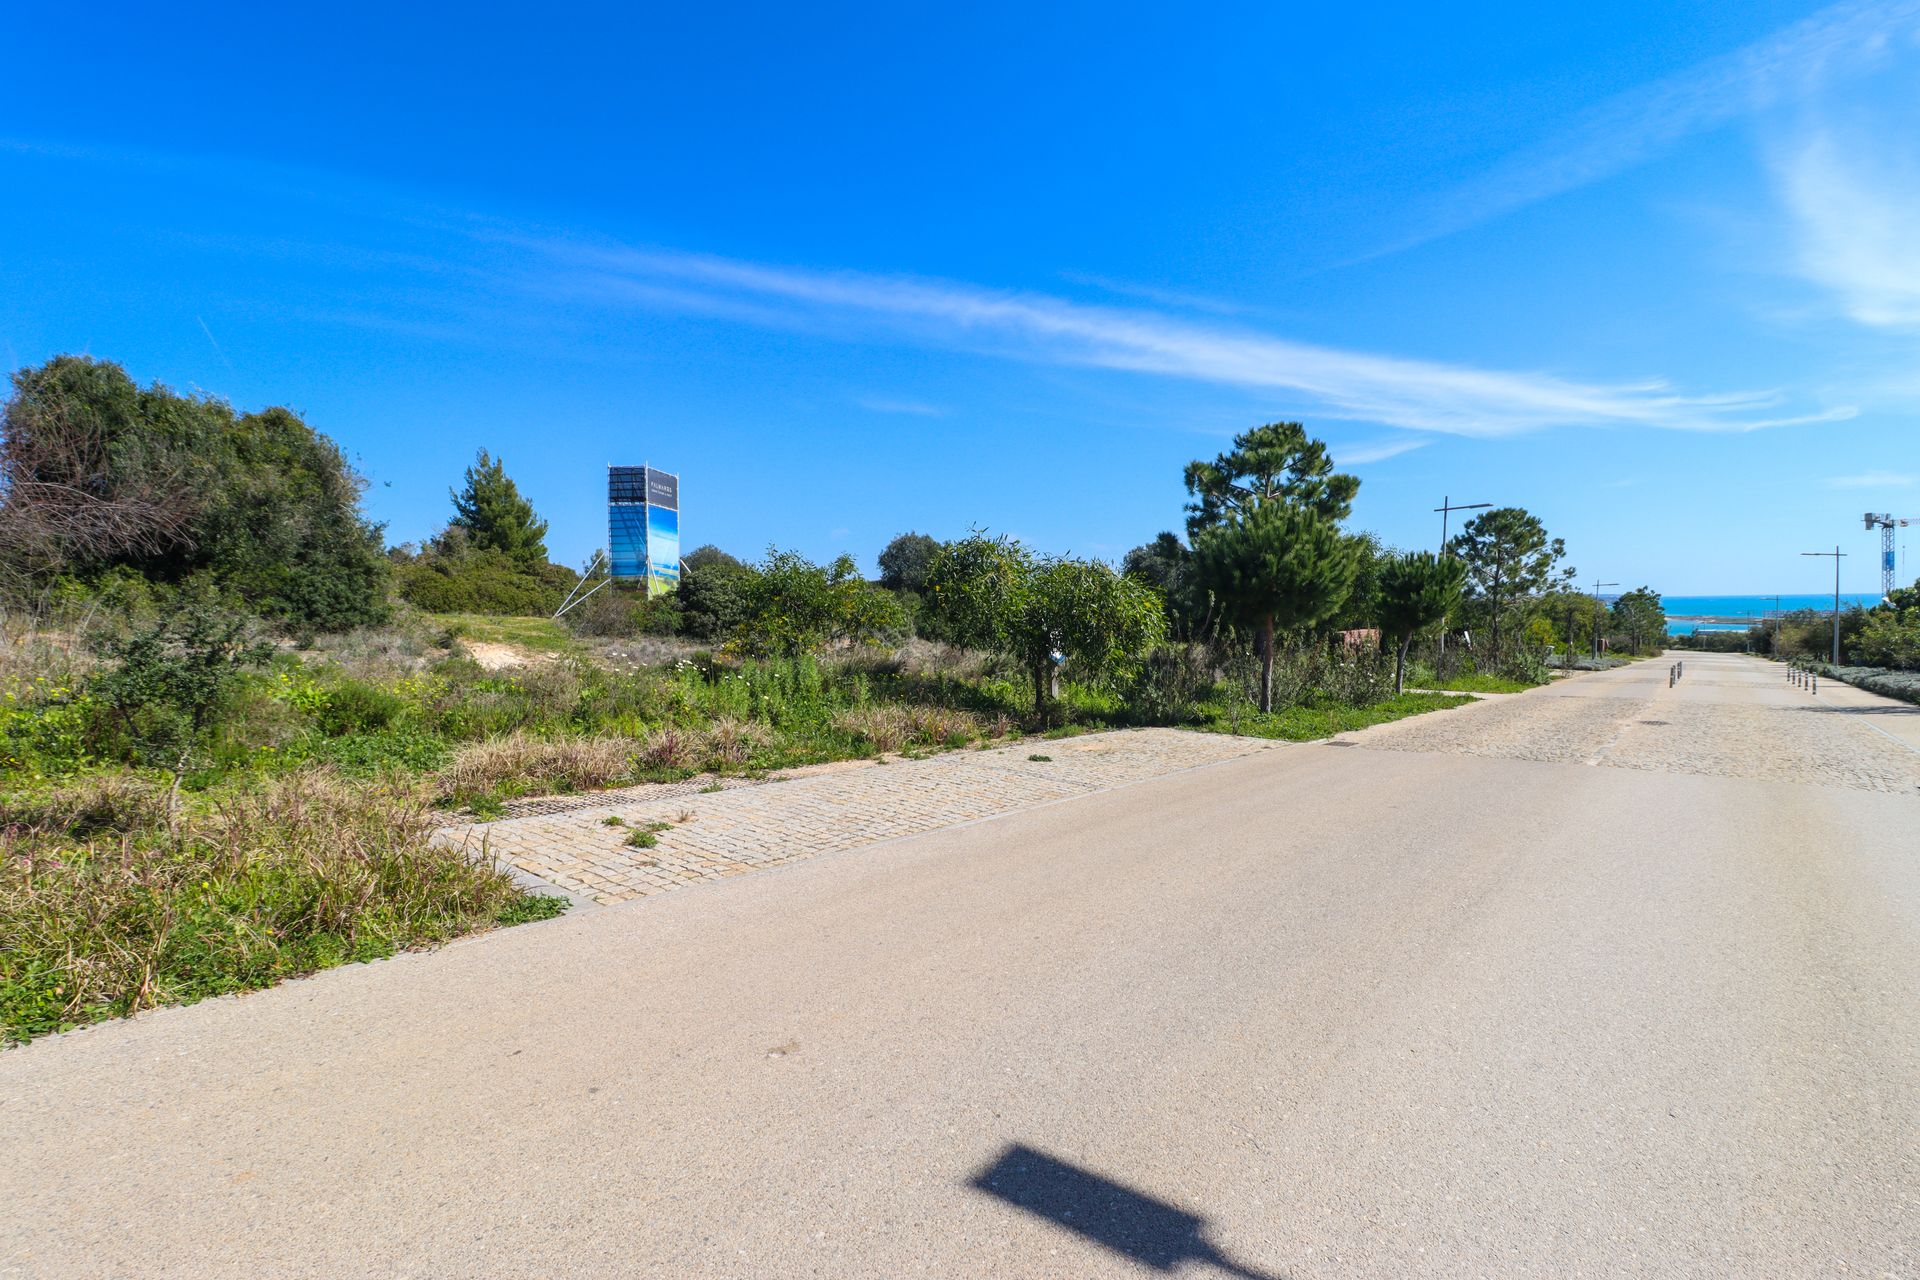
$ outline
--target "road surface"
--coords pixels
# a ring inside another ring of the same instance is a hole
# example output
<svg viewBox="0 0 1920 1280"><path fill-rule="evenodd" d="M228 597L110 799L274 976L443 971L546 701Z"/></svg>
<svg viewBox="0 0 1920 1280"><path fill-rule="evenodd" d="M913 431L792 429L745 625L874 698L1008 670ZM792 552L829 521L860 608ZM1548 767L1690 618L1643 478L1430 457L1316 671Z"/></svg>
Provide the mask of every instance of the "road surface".
<svg viewBox="0 0 1920 1280"><path fill-rule="evenodd" d="M1830 685L1814 700L1757 660L1693 655L1677 690L1659 662L865 849L851 850L231 999L47 1040L0 1056L0 1276L268 1276L1783 1276L1920 1275L1920 712Z"/></svg>

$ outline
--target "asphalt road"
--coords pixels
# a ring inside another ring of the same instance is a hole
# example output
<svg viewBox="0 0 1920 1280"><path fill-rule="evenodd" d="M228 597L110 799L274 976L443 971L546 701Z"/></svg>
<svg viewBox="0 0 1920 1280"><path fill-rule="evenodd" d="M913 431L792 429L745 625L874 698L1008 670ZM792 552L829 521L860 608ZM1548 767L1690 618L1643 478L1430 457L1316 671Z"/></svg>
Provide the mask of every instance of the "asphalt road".
<svg viewBox="0 0 1920 1280"><path fill-rule="evenodd" d="M1791 694L1772 666L1697 656L1677 691L1654 663L1317 746L1280 750L968 827L839 854L189 1009L168 1011L0 1053L0 1275L259 1276L1791 1276L1920 1274L1920 717L1852 691Z"/></svg>

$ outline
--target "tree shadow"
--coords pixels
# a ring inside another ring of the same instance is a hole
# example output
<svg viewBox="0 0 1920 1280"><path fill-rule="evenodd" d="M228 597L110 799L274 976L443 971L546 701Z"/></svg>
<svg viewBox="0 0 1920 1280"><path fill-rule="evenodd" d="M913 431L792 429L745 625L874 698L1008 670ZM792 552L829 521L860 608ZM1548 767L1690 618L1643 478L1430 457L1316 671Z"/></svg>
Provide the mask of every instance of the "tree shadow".
<svg viewBox="0 0 1920 1280"><path fill-rule="evenodd" d="M1190 1261L1210 1265L1225 1274L1248 1280L1285 1280L1275 1273L1259 1271L1236 1261L1205 1238L1206 1219L1024 1145L1012 1144L995 1162L971 1178L969 1186L1049 1221L1156 1271L1171 1273Z"/></svg>

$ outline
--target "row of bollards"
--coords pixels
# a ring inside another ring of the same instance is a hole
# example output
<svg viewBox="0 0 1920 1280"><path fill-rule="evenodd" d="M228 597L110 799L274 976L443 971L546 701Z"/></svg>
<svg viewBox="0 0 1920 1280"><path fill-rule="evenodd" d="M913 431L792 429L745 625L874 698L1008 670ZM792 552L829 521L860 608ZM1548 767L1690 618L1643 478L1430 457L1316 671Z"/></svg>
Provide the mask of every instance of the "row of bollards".
<svg viewBox="0 0 1920 1280"><path fill-rule="evenodd" d="M1796 686L1807 689L1811 693L1817 696L1818 688L1818 671L1808 667L1803 667L1797 663L1790 663L1788 671L1789 682Z"/></svg>
<svg viewBox="0 0 1920 1280"><path fill-rule="evenodd" d="M1675 687L1684 674L1684 660L1674 662L1670 667L1669 689Z"/></svg>

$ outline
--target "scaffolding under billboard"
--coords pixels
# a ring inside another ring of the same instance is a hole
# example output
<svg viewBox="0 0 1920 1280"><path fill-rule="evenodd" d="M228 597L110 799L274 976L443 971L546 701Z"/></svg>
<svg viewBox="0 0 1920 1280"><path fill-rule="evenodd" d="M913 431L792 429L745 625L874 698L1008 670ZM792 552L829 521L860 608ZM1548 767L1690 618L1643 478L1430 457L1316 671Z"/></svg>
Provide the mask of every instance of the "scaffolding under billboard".
<svg viewBox="0 0 1920 1280"><path fill-rule="evenodd" d="M646 466L610 466L608 472L609 549L610 575L615 581L644 582L648 596L670 593L678 586L680 567L678 476Z"/></svg>

